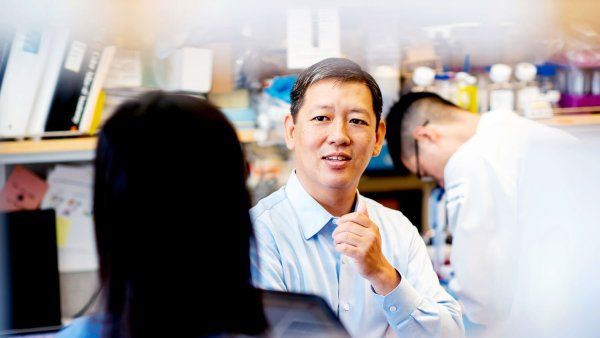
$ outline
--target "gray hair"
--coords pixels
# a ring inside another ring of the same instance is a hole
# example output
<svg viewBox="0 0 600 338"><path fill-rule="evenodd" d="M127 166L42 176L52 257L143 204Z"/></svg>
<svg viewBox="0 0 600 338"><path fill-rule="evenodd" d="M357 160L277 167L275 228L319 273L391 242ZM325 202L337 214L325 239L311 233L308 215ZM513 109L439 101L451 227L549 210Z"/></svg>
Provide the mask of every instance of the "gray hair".
<svg viewBox="0 0 600 338"><path fill-rule="evenodd" d="M348 59L340 58L329 58L312 65L301 73L292 90L291 95L291 114L295 121L297 115L303 104L305 93L310 86L319 81L326 79L335 79L341 82L356 82L365 84L371 93L373 110L376 117L376 129L379 124L381 117L383 101L381 92L379 86L371 75L365 71L356 63Z"/></svg>

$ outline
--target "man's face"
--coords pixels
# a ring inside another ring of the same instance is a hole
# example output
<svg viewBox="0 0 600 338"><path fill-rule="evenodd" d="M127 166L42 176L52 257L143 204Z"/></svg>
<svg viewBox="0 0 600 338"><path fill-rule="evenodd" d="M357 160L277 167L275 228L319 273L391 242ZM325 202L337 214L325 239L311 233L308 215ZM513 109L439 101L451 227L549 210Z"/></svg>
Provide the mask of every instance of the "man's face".
<svg viewBox="0 0 600 338"><path fill-rule="evenodd" d="M294 122L290 114L285 119L286 143L289 149L294 151L297 175L309 193L313 195L329 190L346 190L354 192L361 176L371 157L379 154L385 134L385 124L381 120L376 132L376 117L373 110L371 93L366 85L356 82L340 82L334 79L324 79L310 86L305 93L303 105L299 111Z"/></svg>

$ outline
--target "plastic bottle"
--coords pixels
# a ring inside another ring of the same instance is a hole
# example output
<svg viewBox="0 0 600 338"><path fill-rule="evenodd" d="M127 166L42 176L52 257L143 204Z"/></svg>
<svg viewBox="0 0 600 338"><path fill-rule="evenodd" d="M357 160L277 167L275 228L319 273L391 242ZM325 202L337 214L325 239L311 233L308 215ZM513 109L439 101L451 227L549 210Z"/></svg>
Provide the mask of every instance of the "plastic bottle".
<svg viewBox="0 0 600 338"><path fill-rule="evenodd" d="M489 81L489 77L483 72L477 74L477 91L478 111L483 113L489 111L489 85L490 87Z"/></svg>
<svg viewBox="0 0 600 338"><path fill-rule="evenodd" d="M600 68L599 68L592 70L591 87L591 94L594 95L600 95Z"/></svg>
<svg viewBox="0 0 600 338"><path fill-rule="evenodd" d="M551 104L552 107L558 107L558 103L561 95L557 83L557 66L551 64L545 63L537 67L537 72L538 76L537 80L539 89L541 94L545 96L547 101Z"/></svg>
<svg viewBox="0 0 600 338"><path fill-rule="evenodd" d="M456 104L464 109L474 113L478 113L478 110L476 78L472 76L465 72L460 72L455 75L456 83Z"/></svg>
<svg viewBox="0 0 600 338"><path fill-rule="evenodd" d="M419 92L426 91L435 92L435 88L433 84L435 76L435 71L431 68L421 66L423 67L418 67L414 69L412 76L412 80L415 86L410 90L414 92Z"/></svg>
<svg viewBox="0 0 600 338"><path fill-rule="evenodd" d="M436 74L434 84L435 92L443 98L447 100L451 101L452 89L451 76L447 73L440 74Z"/></svg>
<svg viewBox="0 0 600 338"><path fill-rule="evenodd" d="M556 66L547 63L537 66L537 79L538 85L540 92L544 94L550 90L557 90L556 79Z"/></svg>
<svg viewBox="0 0 600 338"><path fill-rule="evenodd" d="M510 66L503 64L494 64L490 70L490 78L493 82L489 87L489 100L490 110L514 111L515 106L514 101L514 93L510 81L512 70Z"/></svg>
<svg viewBox="0 0 600 338"><path fill-rule="evenodd" d="M540 92L536 78L537 70L534 64L524 62L516 65L515 70L515 76L518 81L515 87L515 92L517 99L516 109L519 114L524 115L524 110L528 103L540 98Z"/></svg>

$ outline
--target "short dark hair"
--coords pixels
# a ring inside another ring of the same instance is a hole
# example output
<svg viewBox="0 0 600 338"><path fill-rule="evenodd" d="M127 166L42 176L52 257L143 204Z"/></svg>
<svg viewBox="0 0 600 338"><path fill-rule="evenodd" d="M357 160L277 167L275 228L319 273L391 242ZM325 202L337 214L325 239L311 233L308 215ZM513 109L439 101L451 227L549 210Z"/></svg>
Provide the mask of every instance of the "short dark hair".
<svg viewBox="0 0 600 338"><path fill-rule="evenodd" d="M311 66L303 71L299 76L291 92L291 114L295 121L296 117L304 102L304 97L306 92L310 86L319 81L327 79L336 79L342 82L356 82L365 84L371 93L373 110L376 116L376 128L378 127L382 112L383 101L380 89L374 78L356 63L348 59L342 58L327 58Z"/></svg>
<svg viewBox="0 0 600 338"><path fill-rule="evenodd" d="M431 122L437 122L449 120L453 118L453 114L449 113L454 109L462 109L451 102L432 92L412 92L402 96L390 109L386 119L386 138L388 149L396 170L401 174L408 174L408 170L403 164L401 160L402 156L411 156L414 152L414 148L410 146L410 142L414 142L412 135L414 128L428 120ZM444 107L449 109L439 109Z"/></svg>
<svg viewBox="0 0 600 338"><path fill-rule="evenodd" d="M102 322L104 337L189 336L202 336L226 332L252 334L264 332L266 324L259 291L251 285L250 247L253 233L249 212L250 202L245 180L246 167L241 146L234 129L221 112L207 101L186 95L159 92L150 93L122 104L102 128L99 137L95 163L94 215L100 275L105 312ZM244 309L238 316L230 311L232 301ZM228 209L226 216L219 212L224 206Z"/></svg>

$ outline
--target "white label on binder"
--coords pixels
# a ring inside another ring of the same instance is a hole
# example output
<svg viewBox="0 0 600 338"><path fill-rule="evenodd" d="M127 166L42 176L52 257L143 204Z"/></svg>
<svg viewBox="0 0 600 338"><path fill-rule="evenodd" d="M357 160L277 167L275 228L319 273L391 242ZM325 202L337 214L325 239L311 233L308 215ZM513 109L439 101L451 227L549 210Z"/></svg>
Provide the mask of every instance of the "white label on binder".
<svg viewBox="0 0 600 338"><path fill-rule="evenodd" d="M81 68L83 60L87 46L86 44L79 41L73 41L69 50L65 63L64 68L71 71L75 72L79 72Z"/></svg>

